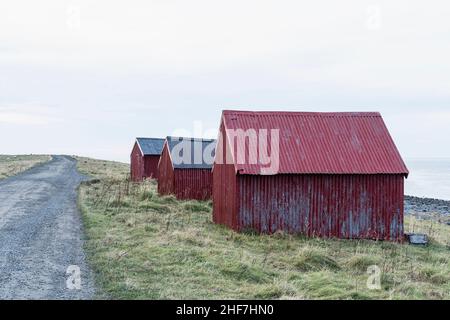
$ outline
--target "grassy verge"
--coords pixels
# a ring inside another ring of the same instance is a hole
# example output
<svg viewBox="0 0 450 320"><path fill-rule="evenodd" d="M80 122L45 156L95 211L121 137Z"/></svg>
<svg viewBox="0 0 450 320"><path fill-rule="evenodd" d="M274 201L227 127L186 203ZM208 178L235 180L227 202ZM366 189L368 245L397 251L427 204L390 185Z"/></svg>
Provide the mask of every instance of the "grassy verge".
<svg viewBox="0 0 450 320"><path fill-rule="evenodd" d="M211 202L178 201L172 197L158 197L154 181L136 185L127 181L128 165L85 159L81 159L78 166L82 172L93 174L98 180L81 185L79 199L88 238L87 249L90 261L97 275L97 281L105 296L120 299L294 299L450 299L450 264L449 235L450 227L430 221L426 222L407 219L405 228L428 232L432 237L432 243L427 248L383 242L311 239L279 233L271 236L261 236L249 234L239 234L211 222ZM382 270L381 290L367 290L367 267L371 265L377 265Z"/></svg>
<svg viewBox="0 0 450 320"><path fill-rule="evenodd" d="M6 178L12 176L29 169L39 164L49 161L52 157L48 155L0 155L0 179Z"/></svg>

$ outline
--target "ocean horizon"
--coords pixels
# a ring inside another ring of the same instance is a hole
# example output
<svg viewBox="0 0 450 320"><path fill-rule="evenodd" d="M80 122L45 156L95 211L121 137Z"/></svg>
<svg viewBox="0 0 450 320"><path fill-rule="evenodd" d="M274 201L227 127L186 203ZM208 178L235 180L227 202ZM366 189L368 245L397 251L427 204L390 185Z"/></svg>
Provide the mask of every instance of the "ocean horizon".
<svg viewBox="0 0 450 320"><path fill-rule="evenodd" d="M405 183L405 194L412 196L431 198L446 200L450 200L450 158L406 158L405 162L410 172L409 176Z"/></svg>

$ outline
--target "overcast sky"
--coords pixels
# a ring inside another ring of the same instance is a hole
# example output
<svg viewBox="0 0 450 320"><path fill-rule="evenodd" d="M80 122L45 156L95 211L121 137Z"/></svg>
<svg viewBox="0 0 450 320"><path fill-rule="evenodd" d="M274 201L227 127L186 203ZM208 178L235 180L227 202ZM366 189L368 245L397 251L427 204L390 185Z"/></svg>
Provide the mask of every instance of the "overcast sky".
<svg viewBox="0 0 450 320"><path fill-rule="evenodd" d="M0 1L0 153L55 153L76 154L108 159L127 161L135 136L163 136L180 133L215 137L222 109L324 111L381 111L404 158L450 156L450 2L443 0L339 1L189 0L125 1L59 0L21 1Z"/></svg>

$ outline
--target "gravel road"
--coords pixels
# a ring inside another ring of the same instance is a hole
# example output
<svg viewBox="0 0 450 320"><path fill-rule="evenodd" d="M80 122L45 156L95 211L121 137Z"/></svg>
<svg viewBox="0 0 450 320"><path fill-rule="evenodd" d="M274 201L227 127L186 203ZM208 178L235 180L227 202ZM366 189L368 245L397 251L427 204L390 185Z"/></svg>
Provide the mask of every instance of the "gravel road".
<svg viewBox="0 0 450 320"><path fill-rule="evenodd" d="M76 205L77 195L76 188L84 178L76 169L76 161L70 157L62 156L54 156L51 161L33 168L19 175L0 181L0 299L90 299L94 296L93 274L87 265L83 249L83 232L80 215ZM77 277L77 267L71 277L67 273L67 268L72 265L79 266L81 278ZM81 279L81 289L77 289L79 283L75 281L70 281L69 290L66 283L67 279Z"/></svg>

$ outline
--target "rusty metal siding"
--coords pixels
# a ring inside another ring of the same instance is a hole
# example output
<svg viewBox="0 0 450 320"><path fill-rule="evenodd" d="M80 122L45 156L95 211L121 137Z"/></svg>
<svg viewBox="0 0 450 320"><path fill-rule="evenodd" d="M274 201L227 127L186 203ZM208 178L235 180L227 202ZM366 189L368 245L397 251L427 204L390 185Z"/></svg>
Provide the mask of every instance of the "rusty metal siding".
<svg viewBox="0 0 450 320"><path fill-rule="evenodd" d="M152 155L150 156L146 156L143 158L144 164L144 178L149 179L157 179L158 177L158 163L159 165L160 156L156 155Z"/></svg>
<svg viewBox="0 0 450 320"><path fill-rule="evenodd" d="M174 171L170 157L170 153L166 143L164 146L158 166L158 193L161 195L166 195L173 194L175 189L174 188Z"/></svg>
<svg viewBox="0 0 450 320"><path fill-rule="evenodd" d="M184 200L190 199L201 200L207 200L211 198L212 190L212 174L211 169L174 169L174 193L177 199Z"/></svg>
<svg viewBox="0 0 450 320"><path fill-rule="evenodd" d="M253 229L263 233L271 233L281 230L291 233L300 233L308 236L331 237L353 239L360 238L399 241L403 241L403 199L404 175L287 175L265 176L237 175L239 193L236 199L238 208L235 224L223 223L236 230ZM215 212L215 218L228 213L220 210Z"/></svg>
<svg viewBox="0 0 450 320"><path fill-rule="evenodd" d="M227 129L254 129L257 133L262 129L278 129L280 136L280 145L279 156L280 164L278 173L283 174L399 174L408 175L408 171L380 114L375 112L341 113L285 112L223 111L222 121ZM242 164L235 163L236 170L244 174L260 174L263 165L246 163Z"/></svg>
<svg viewBox="0 0 450 320"><path fill-rule="evenodd" d="M222 164L214 163L212 172L213 180L212 184L213 186L212 190L213 206L213 219L214 223L225 225L236 230L237 218L237 196L238 192L237 185L237 179L234 164ZM226 138L224 128L224 123L222 122L219 129L220 132L216 147L216 155L219 159L223 157L229 149L229 145Z"/></svg>
<svg viewBox="0 0 450 320"><path fill-rule="evenodd" d="M139 147L135 141L135 143L131 153L130 160L130 166L131 180L137 182L142 181L144 172L144 163L142 155L140 150Z"/></svg>
<svg viewBox="0 0 450 320"><path fill-rule="evenodd" d="M235 229L237 218L236 196L237 194L237 178L235 174L234 167L232 164L224 164L215 167L212 174L213 176L213 192L212 196L213 200L213 221L218 224L222 224Z"/></svg>

